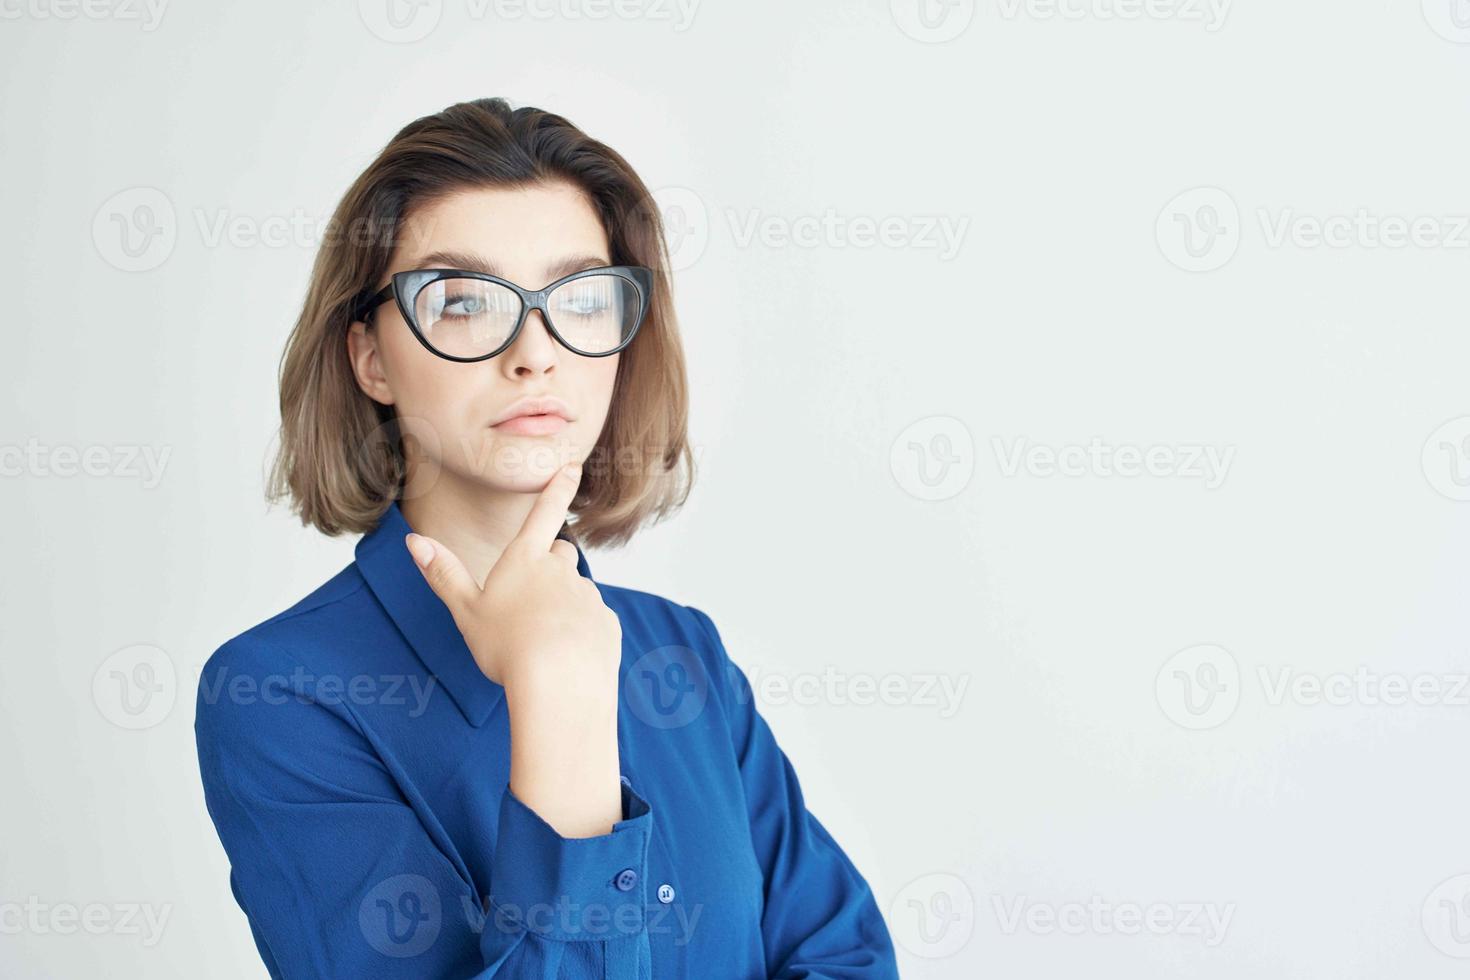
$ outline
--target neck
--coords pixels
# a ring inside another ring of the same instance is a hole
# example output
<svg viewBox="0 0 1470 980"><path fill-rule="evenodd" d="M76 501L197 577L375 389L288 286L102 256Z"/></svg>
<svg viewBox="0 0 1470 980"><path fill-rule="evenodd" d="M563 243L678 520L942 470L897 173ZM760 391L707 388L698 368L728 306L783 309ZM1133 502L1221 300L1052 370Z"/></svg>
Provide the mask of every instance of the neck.
<svg viewBox="0 0 1470 980"><path fill-rule="evenodd" d="M509 543L520 530L538 495L534 493L494 490L477 483L469 484L445 470L439 473L431 488L423 491L415 490L411 478L399 506L411 530L437 540L456 555L476 581L481 585Z"/></svg>

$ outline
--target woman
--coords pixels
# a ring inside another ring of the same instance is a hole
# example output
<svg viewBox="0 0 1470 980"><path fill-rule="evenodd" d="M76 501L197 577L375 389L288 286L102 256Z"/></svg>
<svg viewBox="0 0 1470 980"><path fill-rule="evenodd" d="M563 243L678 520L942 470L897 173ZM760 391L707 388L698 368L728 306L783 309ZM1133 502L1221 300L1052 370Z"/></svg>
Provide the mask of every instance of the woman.
<svg viewBox="0 0 1470 980"><path fill-rule="evenodd" d="M232 866L230 883L273 977L896 977L889 935L865 880L804 804L798 782L707 614L693 606L593 580L583 547L616 544L681 505L692 477L683 361L670 299L666 244L648 191L621 156L556 115L491 99L456 105L404 127L344 196L318 260L281 368L282 434L272 489L323 533L363 532L353 562L297 604L225 643L207 662L198 691L196 736L207 805Z"/></svg>

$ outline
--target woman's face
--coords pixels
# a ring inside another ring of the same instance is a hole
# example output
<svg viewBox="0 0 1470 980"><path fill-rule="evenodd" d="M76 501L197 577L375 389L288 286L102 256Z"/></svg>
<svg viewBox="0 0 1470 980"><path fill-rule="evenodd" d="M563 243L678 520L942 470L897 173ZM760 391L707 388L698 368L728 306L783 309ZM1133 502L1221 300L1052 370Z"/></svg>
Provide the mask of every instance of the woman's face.
<svg viewBox="0 0 1470 980"><path fill-rule="evenodd" d="M411 469L406 495L419 496L446 476L500 491L537 492L561 465L587 459L600 434L608 411L621 354L589 358L567 350L550 335L539 311L530 312L515 343L491 359L470 363L450 361L431 353L416 339L392 300L376 308L374 329L354 322L347 343L359 386L376 401L396 408ZM458 192L412 212L403 223L388 273L421 268L461 268L488 271L528 289L538 289L574 271L611 264L607 237L600 220L578 188L565 182L546 182L519 189L477 189ZM561 399L567 420L496 424L527 396Z"/></svg>

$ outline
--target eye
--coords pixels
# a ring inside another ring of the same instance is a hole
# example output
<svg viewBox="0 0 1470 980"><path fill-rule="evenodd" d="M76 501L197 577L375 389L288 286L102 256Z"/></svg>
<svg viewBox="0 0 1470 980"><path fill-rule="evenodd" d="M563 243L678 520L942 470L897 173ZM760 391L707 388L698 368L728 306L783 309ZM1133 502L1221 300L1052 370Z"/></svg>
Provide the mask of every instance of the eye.
<svg viewBox="0 0 1470 980"><path fill-rule="evenodd" d="M621 281L615 277L598 275L581 278L567 284L555 292L553 302L556 312L569 316L584 318L601 318L606 316L618 300Z"/></svg>
<svg viewBox="0 0 1470 980"><path fill-rule="evenodd" d="M562 308L571 314L584 316L599 315L606 312L609 305L607 300L603 297L591 295L582 295L565 303Z"/></svg>
<svg viewBox="0 0 1470 980"><path fill-rule="evenodd" d="M465 317L479 315L485 312L487 305L484 295L464 293L446 297L441 315Z"/></svg>

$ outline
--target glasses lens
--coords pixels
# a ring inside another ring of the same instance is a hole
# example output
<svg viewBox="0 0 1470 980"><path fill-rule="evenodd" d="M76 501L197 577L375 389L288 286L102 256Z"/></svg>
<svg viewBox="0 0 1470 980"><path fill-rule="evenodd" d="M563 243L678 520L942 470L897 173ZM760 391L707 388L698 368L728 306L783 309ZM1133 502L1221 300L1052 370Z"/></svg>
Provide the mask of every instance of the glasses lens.
<svg viewBox="0 0 1470 980"><path fill-rule="evenodd" d="M454 357L479 357L498 349L509 337L521 312L521 299L516 293L498 284L469 278L448 278L431 282L418 293L415 302L415 315L419 331L436 351Z"/></svg>
<svg viewBox="0 0 1470 980"><path fill-rule="evenodd" d="M619 275L600 274L585 276L569 281L553 291L546 300L552 325L569 346L580 352L588 354L604 354L619 348L632 334L637 326L639 307L638 290L632 281Z"/></svg>

